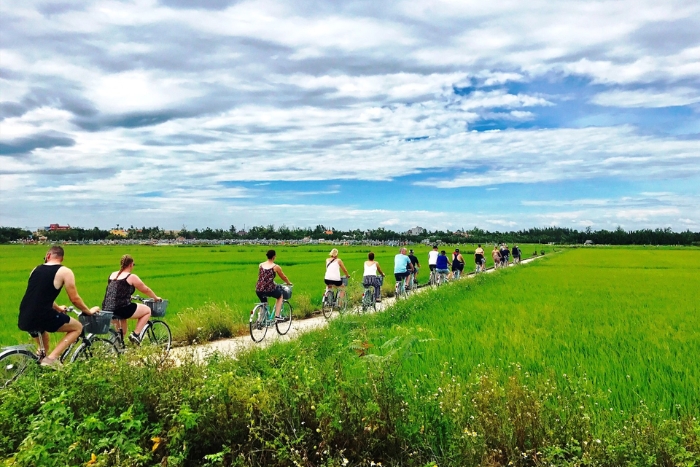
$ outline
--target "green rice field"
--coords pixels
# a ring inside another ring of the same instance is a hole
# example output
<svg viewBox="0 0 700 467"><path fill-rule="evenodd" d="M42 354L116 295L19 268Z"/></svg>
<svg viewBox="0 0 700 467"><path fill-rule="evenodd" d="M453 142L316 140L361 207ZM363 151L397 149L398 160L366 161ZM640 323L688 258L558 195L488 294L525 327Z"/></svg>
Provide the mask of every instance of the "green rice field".
<svg viewBox="0 0 700 467"><path fill-rule="evenodd" d="M234 359L214 354L203 366L190 359L158 371L123 359L110 367L69 365L62 372L37 372L0 400L0 454L17 460L17 465L35 465L37 459L51 459L56 466L86 463L94 453L97 465L291 465L524 466L700 466L700 307L693 293L700 287L700 250L689 248L571 248L547 255L532 263L457 282L413 296L378 314L349 314L295 340L241 353ZM326 252L287 250L281 257L313 257L314 269ZM362 250L342 255L361 262ZM379 260L386 264L394 252L388 249ZM188 249L199 258L208 250ZM122 449L113 447L118 432Z"/></svg>
<svg viewBox="0 0 700 467"><path fill-rule="evenodd" d="M132 246L66 245L65 265L74 271L79 293L88 306L100 305L104 296L107 279L110 273L119 269L120 256L127 253L133 256L136 264L134 272L161 297L170 299L167 319L177 334L183 317L195 323L198 310L204 306L219 307L232 315L232 320L242 325L246 323L251 306L257 299L254 290L257 277L257 265L266 259L264 254L270 247L258 246ZM0 245L0 346L25 342L27 335L17 330L16 325L19 305L25 289L28 276L34 266L42 262L47 247L40 245ZM292 305L305 304L307 308L319 309L324 288L325 259L333 245L315 245L311 246L276 246L278 264L295 285ZM372 250L389 277L385 284L385 290L393 290L393 258L399 248L387 247L346 247L340 246L340 257L350 272L354 286L359 288L362 278L362 266L368 252ZM413 246L420 261L427 265L427 253L431 248L425 245ZM523 247L524 257L541 250L551 251L550 246L528 245ZM58 299L58 304L70 304L63 290ZM462 252L475 250L473 245L460 245ZM467 269L473 266L472 256L465 255ZM487 257L487 266L493 262Z"/></svg>

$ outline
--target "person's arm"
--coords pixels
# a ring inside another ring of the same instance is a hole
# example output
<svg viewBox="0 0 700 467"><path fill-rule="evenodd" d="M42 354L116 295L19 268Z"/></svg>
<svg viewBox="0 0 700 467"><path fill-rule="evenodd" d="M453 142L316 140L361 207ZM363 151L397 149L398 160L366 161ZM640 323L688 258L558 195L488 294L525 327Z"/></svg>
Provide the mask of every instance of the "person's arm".
<svg viewBox="0 0 700 467"><path fill-rule="evenodd" d="M59 271L62 282L70 301L74 305L84 313L91 315L99 311L99 307L94 307L91 309L86 305L78 293L73 272L68 267L62 267Z"/></svg>
<svg viewBox="0 0 700 467"><path fill-rule="evenodd" d="M339 266L343 271L347 277L349 277L349 273L343 263L342 260L338 259L337 261L338 261Z"/></svg>
<svg viewBox="0 0 700 467"><path fill-rule="evenodd" d="M283 272L280 266L279 265L275 265L273 268L282 280L284 280L287 285L292 285L292 284L288 279L287 277Z"/></svg>
<svg viewBox="0 0 700 467"><path fill-rule="evenodd" d="M130 285L134 286L137 290L153 299L157 301L162 301L161 297L157 296L138 276L132 274L128 277L127 281Z"/></svg>
<svg viewBox="0 0 700 467"><path fill-rule="evenodd" d="M385 272L384 274L378 262L375 262L375 263L377 267L378 272L382 275L380 276L385 276Z"/></svg>
<svg viewBox="0 0 700 467"><path fill-rule="evenodd" d="M414 269L413 265L409 259L407 262L406 266L407 270L413 271Z"/></svg>

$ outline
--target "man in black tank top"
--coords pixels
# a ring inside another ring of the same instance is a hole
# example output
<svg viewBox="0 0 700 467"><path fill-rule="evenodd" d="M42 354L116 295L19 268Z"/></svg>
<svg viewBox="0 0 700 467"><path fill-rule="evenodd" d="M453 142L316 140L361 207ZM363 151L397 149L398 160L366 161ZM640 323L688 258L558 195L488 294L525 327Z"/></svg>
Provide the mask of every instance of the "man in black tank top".
<svg viewBox="0 0 700 467"><path fill-rule="evenodd" d="M19 329L28 332L37 339L42 338L47 353L49 349L49 339L48 332L65 332L66 336L47 357L42 360L41 364L45 366L58 366L58 358L65 349L78 338L82 330L82 325L76 320L65 314L66 307L57 305L55 301L64 285L69 298L75 307L87 314L92 314L99 311L99 307L88 308L79 295L76 288L74 274L69 268L62 266L64 254L63 248L59 246L52 246L45 256L45 263L36 267L31 273L25 294L21 302L18 323Z"/></svg>

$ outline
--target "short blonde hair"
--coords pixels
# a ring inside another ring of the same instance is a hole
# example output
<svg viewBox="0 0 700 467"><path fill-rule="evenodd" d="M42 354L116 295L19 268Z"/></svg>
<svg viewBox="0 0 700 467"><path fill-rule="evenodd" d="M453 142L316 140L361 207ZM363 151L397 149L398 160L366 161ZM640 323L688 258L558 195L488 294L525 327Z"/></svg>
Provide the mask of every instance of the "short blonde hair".
<svg viewBox="0 0 700 467"><path fill-rule="evenodd" d="M338 250L335 248L334 248L330 251L329 256L336 257L338 256Z"/></svg>

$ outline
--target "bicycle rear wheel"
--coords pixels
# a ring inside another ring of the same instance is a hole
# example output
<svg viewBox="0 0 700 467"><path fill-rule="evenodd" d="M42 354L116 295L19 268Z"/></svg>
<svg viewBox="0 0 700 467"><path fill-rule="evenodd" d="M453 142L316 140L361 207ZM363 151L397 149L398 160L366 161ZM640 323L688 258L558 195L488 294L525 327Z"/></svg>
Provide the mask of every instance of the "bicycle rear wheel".
<svg viewBox="0 0 700 467"><path fill-rule="evenodd" d="M374 290L370 287L366 287L363 294L362 301L362 305L361 310L364 312L368 311L372 309L376 311L376 305L374 297Z"/></svg>
<svg viewBox="0 0 700 467"><path fill-rule="evenodd" d="M340 315L343 315L348 309L348 301L347 292L343 290L342 295L339 291L337 302L338 311Z"/></svg>
<svg viewBox="0 0 700 467"><path fill-rule="evenodd" d="M292 321L292 315L293 309L290 303L285 300L282 305L280 312L280 317L284 319L284 321L276 321L276 327L278 334L283 335L287 334L291 327Z"/></svg>
<svg viewBox="0 0 700 467"><path fill-rule="evenodd" d="M11 349L0 352L0 388L5 388L15 381L25 372L32 362L36 362L37 358L32 352L26 349Z"/></svg>
<svg viewBox="0 0 700 467"><path fill-rule="evenodd" d="M328 319L331 317L333 310L334 295L332 290L328 289L324 294L322 304L322 312L325 318Z"/></svg>
<svg viewBox="0 0 700 467"><path fill-rule="evenodd" d="M267 313L265 307L259 303L254 308L251 314L249 324L251 338L255 342L261 342L265 337L267 330Z"/></svg>
<svg viewBox="0 0 700 467"><path fill-rule="evenodd" d="M119 354L117 347L109 340L97 337L86 339L86 340L78 346L77 350L73 354L70 360L71 363L79 361L86 361L93 358L104 360L114 360Z"/></svg>
<svg viewBox="0 0 700 467"><path fill-rule="evenodd" d="M151 347L162 353L163 360L168 354L172 344L172 335L169 327L165 322L158 320L150 320L141 333L141 347Z"/></svg>

